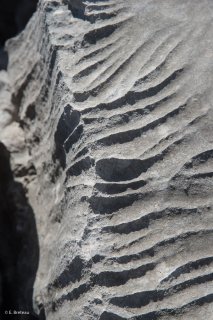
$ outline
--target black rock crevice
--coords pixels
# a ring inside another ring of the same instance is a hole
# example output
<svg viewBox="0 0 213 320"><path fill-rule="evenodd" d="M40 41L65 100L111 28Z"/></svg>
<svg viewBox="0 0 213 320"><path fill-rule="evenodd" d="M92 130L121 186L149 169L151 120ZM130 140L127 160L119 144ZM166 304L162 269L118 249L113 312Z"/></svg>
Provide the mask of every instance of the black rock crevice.
<svg viewBox="0 0 213 320"><path fill-rule="evenodd" d="M33 211L27 199L25 189L21 183L16 181L10 166L10 153L2 143L0 143L0 231L0 319L8 319L9 316L4 313L18 311L29 312L29 314L17 315L20 319L38 319L33 310L33 286L38 266L39 252L38 239Z"/></svg>
<svg viewBox="0 0 213 320"><path fill-rule="evenodd" d="M13 37L23 30L28 22L30 18L35 11L37 6L38 0L1 0L0 3L0 70L7 70L8 58L7 52L4 49L4 44L9 38Z"/></svg>

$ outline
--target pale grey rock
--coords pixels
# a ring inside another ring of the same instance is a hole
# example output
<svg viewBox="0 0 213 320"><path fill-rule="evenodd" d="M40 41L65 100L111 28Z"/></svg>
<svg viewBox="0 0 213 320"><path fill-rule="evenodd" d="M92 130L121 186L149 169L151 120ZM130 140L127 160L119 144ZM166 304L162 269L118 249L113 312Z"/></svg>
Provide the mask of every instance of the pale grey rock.
<svg viewBox="0 0 213 320"><path fill-rule="evenodd" d="M25 29L19 36L8 41L9 65L8 69L13 107L18 113L18 120L24 132L25 145L19 156L32 163L36 173L30 181L25 181L29 202L35 214L40 250L39 265L34 286L34 309L48 320L90 320L94 319L109 320L129 319L133 320L176 319L188 320L213 319L212 270L213 261L212 252L213 235L212 228L212 190L213 128L212 124L213 78L213 2L209 0L157 0L65 1L41 0L37 10Z"/></svg>
<svg viewBox="0 0 213 320"><path fill-rule="evenodd" d="M13 112L13 108L14 109L10 102L11 96L10 91L10 87L7 72L3 70L1 70L0 73L0 126L1 130L0 131L0 136L2 133L4 128L8 125L13 121L13 115L12 117Z"/></svg>

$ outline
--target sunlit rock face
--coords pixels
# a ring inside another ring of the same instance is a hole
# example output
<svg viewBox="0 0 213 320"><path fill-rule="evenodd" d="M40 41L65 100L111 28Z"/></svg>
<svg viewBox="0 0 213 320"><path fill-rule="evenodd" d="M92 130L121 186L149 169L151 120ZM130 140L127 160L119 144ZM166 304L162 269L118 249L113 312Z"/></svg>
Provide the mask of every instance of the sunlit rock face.
<svg viewBox="0 0 213 320"><path fill-rule="evenodd" d="M209 0L157 0L65 1L41 0L36 11L24 31L17 37L7 42L9 57L8 71L12 104L23 132L25 140L23 151L25 161L34 168L33 174L25 173L27 195L35 216L40 250L39 265L34 286L34 310L47 320L97 320L156 320L189 320L212 319L212 275L213 255L212 207L213 121L212 107L213 95L213 2Z"/></svg>

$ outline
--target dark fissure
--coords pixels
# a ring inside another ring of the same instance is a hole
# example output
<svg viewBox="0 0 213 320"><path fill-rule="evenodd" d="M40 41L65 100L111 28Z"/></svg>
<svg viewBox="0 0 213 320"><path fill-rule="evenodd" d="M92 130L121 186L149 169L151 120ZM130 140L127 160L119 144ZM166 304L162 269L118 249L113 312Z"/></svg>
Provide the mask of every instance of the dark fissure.
<svg viewBox="0 0 213 320"><path fill-rule="evenodd" d="M13 37L23 30L32 15L36 9L38 0L1 0L0 3L0 70L4 70L7 69L8 59L7 53L4 49L4 44L9 38Z"/></svg>
<svg viewBox="0 0 213 320"><path fill-rule="evenodd" d="M38 319L33 310L32 300L33 294L33 286L38 265L39 254L38 239L36 230L36 226L32 209L28 202L23 185L19 182L15 181L10 165L10 154L4 145L0 142L0 308L1 310L0 319L8 319L9 315L5 314L8 312L21 311L30 313L26 315L17 315L18 319Z"/></svg>
<svg viewBox="0 0 213 320"><path fill-rule="evenodd" d="M0 11L0 45L3 46L6 40L14 36L18 33L23 30L36 8L38 0L1 0Z"/></svg>

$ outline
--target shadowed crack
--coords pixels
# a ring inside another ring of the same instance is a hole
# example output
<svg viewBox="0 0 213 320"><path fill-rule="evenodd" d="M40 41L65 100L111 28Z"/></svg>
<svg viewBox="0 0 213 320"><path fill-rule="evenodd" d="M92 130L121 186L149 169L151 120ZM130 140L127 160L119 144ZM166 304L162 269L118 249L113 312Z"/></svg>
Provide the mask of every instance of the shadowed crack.
<svg viewBox="0 0 213 320"><path fill-rule="evenodd" d="M38 0L1 0L0 7L0 46L3 46L6 40L14 36L18 33L23 30L36 8Z"/></svg>
<svg viewBox="0 0 213 320"><path fill-rule="evenodd" d="M1 319L7 318L4 311L9 310L26 311L30 313L26 319L37 319L39 318L34 314L32 304L33 290L33 286L38 265L39 253L38 240L33 211L26 197L24 188L22 184L14 180L13 173L10 166L10 154L4 145L0 143L0 226L0 297ZM19 319L25 319L27 315L18 315Z"/></svg>

